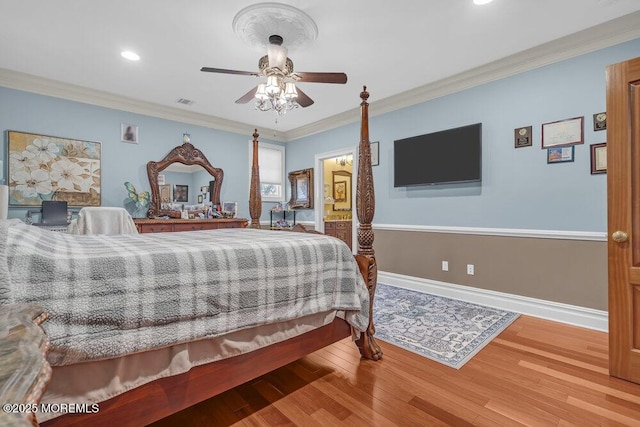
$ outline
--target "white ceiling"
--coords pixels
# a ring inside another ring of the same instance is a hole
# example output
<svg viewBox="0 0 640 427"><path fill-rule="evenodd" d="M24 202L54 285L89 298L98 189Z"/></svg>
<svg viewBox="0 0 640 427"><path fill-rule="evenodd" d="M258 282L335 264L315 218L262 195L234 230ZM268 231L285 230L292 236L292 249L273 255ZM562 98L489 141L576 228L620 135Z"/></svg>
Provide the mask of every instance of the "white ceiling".
<svg viewBox="0 0 640 427"><path fill-rule="evenodd" d="M452 76L472 76L476 69L500 77L499 68L523 69L584 52L575 46L586 40L590 50L640 36L640 0L496 0L485 6L475 6L471 0L286 0L281 2L299 8L313 18L318 26L318 38L307 46L288 49L297 71L344 72L348 75L347 85L300 83L300 87L316 102L310 107L292 111L275 121L275 113L254 111L252 103L240 105L233 102L258 83L256 77L199 72L201 66L256 71L258 59L266 52L244 44L232 30L233 17L243 8L258 2L247 0L0 0L0 85L63 96L109 106L228 129L266 128L274 139L287 140L337 123L354 121L363 84L368 86L372 111L380 104L379 112L421 101L415 94L438 93L437 87L452 83ZM135 50L142 58L136 63L120 58L121 50ZM618 21L587 31L582 30L634 13ZM189 107L177 103L179 97L195 101ZM550 53L543 57L543 48Z"/></svg>

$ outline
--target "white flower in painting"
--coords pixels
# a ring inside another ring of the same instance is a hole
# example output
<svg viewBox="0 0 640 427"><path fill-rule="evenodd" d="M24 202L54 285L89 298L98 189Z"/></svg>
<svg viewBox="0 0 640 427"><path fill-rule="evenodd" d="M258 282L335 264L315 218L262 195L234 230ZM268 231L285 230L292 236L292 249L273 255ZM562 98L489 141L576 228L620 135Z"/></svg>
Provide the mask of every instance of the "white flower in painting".
<svg viewBox="0 0 640 427"><path fill-rule="evenodd" d="M35 197L39 194L50 194L53 190L50 177L48 172L42 169L38 169L30 172L23 170L17 172L10 177L16 183L15 190L18 192L22 193L25 198L30 198Z"/></svg>
<svg viewBox="0 0 640 427"><path fill-rule="evenodd" d="M81 175L84 173L83 168L76 163L70 161L66 158L60 158L60 159L52 163L50 173L51 180L57 182L57 188L73 191L75 189L75 185L81 186L84 179Z"/></svg>
<svg viewBox="0 0 640 427"><path fill-rule="evenodd" d="M31 171L39 168L39 163L35 158L35 154L30 151L14 151L10 152L10 171L15 172L22 170Z"/></svg>
<svg viewBox="0 0 640 427"><path fill-rule="evenodd" d="M59 147L55 144L46 139L37 138L33 140L32 144L28 145L25 149L31 152L35 155L36 159L42 163L47 163L59 155Z"/></svg>
<svg viewBox="0 0 640 427"><path fill-rule="evenodd" d="M89 192L91 188L100 194L100 161L91 159L82 159L84 164L83 172L86 177L83 182L81 186L81 192Z"/></svg>

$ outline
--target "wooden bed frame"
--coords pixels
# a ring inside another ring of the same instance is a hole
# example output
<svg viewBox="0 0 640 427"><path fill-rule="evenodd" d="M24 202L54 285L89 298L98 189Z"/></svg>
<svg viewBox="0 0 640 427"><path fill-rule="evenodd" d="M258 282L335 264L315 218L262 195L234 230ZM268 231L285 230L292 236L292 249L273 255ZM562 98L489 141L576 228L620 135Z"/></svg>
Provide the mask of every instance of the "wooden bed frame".
<svg viewBox="0 0 640 427"><path fill-rule="evenodd" d="M252 352L196 367L182 374L159 379L129 391L99 404L99 412L94 414L71 414L58 417L43 423L42 426L68 426L79 425L104 426L147 425L292 362L319 349L351 335L351 325L337 317L332 323L288 340ZM358 251L355 257L367 285L371 301L368 329L356 342L362 357L373 360L380 360L382 353L373 336L375 332L372 315L373 301L377 280L377 267L373 247L374 235L371 224L374 214L375 203L368 126L368 93L365 86L360 96L362 116L359 152L356 203L357 216L360 224L358 228ZM258 173L258 130L253 133L253 158L250 197L251 227L260 228L261 203ZM303 227L297 227L298 231L305 231Z"/></svg>

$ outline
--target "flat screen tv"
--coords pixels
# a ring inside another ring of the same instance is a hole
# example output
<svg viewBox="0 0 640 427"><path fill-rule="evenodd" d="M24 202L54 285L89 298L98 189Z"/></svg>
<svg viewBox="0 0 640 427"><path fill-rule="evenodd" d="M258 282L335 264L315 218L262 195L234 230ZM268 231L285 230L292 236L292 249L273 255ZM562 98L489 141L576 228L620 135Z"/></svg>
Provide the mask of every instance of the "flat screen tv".
<svg viewBox="0 0 640 427"><path fill-rule="evenodd" d="M481 182L481 157L482 123L475 124L394 141L394 187L470 182Z"/></svg>

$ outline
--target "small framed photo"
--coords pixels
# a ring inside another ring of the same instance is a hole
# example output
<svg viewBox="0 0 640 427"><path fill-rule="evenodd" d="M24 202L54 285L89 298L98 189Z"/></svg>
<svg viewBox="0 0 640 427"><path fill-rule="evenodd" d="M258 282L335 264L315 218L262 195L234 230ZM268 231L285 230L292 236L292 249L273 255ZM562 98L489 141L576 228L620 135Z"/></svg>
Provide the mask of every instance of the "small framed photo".
<svg viewBox="0 0 640 427"><path fill-rule="evenodd" d="M138 126L130 124L125 123L121 123L121 141L124 142L137 144L139 140Z"/></svg>
<svg viewBox="0 0 640 427"><path fill-rule="evenodd" d="M518 128L514 130L514 144L515 148L518 148L532 146L532 126Z"/></svg>
<svg viewBox="0 0 640 427"><path fill-rule="evenodd" d="M542 149L547 149L553 147L567 146L577 144L584 144L584 117L576 117L574 118L546 123L542 124Z"/></svg>
<svg viewBox="0 0 640 427"><path fill-rule="evenodd" d="M371 166L375 166L379 165L379 142L377 141L375 142L371 142L370 144L371 158Z"/></svg>
<svg viewBox="0 0 640 427"><path fill-rule="evenodd" d="M600 112L602 113L593 114L593 127L594 131L597 131L606 130L606 121L607 117L606 112Z"/></svg>
<svg viewBox="0 0 640 427"><path fill-rule="evenodd" d="M555 147L547 149L547 164L555 163L574 162L574 156L575 146L571 146L563 147Z"/></svg>
<svg viewBox="0 0 640 427"><path fill-rule="evenodd" d="M200 194L197 196L198 204L203 204L204 199L202 194Z"/></svg>
<svg viewBox="0 0 640 427"><path fill-rule="evenodd" d="M607 169L607 150L606 143L599 143L597 144L593 144L590 146L591 150L591 174L601 174L606 173Z"/></svg>
<svg viewBox="0 0 640 427"><path fill-rule="evenodd" d="M225 212L232 214L234 217L236 213L237 215L237 202L231 201L226 201L222 202L222 211Z"/></svg>
<svg viewBox="0 0 640 427"><path fill-rule="evenodd" d="M174 185L174 201L177 202L188 202L188 185Z"/></svg>
<svg viewBox="0 0 640 427"><path fill-rule="evenodd" d="M161 203L170 203L172 202L171 195L171 184L163 184L158 186L160 195Z"/></svg>

